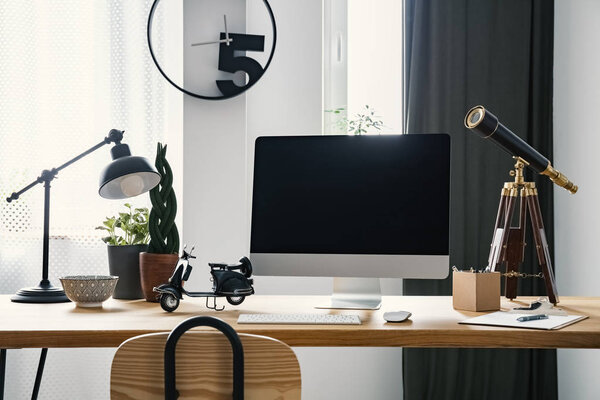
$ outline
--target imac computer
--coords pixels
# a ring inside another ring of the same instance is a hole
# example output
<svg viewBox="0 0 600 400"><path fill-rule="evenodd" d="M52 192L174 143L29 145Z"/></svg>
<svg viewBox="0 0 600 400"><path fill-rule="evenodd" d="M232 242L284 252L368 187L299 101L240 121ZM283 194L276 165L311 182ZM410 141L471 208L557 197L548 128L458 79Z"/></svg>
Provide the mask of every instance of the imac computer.
<svg viewBox="0 0 600 400"><path fill-rule="evenodd" d="M376 309L381 305L380 278L411 278L444 279L449 271L450 136L444 134L409 134L403 135L329 136L262 137L256 139L253 184L250 256L256 275L284 276L313 276L334 277L334 285L330 308Z"/></svg>

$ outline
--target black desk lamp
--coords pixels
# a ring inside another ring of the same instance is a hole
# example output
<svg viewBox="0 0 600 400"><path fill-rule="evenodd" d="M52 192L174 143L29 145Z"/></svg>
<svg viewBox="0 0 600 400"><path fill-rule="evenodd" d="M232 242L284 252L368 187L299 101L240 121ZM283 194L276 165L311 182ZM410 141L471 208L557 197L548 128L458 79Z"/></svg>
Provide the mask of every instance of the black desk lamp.
<svg viewBox="0 0 600 400"><path fill-rule="evenodd" d="M153 165L145 157L132 156L128 145L120 143L123 137L123 131L112 129L104 140L58 167L48 170L44 170L37 179L19 191L14 193L6 199L8 203L17 199L22 194L38 184L44 183L45 194L44 203L43 265L42 270L42 279L38 286L21 289L10 299L14 302L29 303L53 303L69 301L62 289L51 284L48 278L49 222L50 183L56 176L58 172L78 160L107 144L114 143L111 152L113 160L101 173L99 193L102 197L110 199L121 199L136 196L150 190L159 183L161 176Z"/></svg>

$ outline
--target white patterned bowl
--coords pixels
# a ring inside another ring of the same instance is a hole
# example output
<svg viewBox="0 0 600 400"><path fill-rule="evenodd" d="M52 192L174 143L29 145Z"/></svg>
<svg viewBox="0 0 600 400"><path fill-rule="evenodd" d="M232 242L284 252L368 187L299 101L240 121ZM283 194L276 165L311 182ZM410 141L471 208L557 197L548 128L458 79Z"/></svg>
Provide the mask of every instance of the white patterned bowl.
<svg viewBox="0 0 600 400"><path fill-rule="evenodd" d="M65 295L79 307L101 307L103 302L109 298L113 294L118 278L117 276L89 275L81 275L79 276L67 276L59 278L65 291Z"/></svg>

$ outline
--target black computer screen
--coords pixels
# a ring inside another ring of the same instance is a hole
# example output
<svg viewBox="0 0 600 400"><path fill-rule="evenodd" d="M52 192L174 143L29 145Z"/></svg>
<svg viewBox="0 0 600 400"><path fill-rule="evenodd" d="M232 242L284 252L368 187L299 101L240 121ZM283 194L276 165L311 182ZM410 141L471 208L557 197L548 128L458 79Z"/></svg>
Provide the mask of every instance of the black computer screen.
<svg viewBox="0 0 600 400"><path fill-rule="evenodd" d="M254 174L251 235L251 253L426 255L448 255L449 217L450 137L444 134L413 134L406 135L260 137L256 140Z"/></svg>

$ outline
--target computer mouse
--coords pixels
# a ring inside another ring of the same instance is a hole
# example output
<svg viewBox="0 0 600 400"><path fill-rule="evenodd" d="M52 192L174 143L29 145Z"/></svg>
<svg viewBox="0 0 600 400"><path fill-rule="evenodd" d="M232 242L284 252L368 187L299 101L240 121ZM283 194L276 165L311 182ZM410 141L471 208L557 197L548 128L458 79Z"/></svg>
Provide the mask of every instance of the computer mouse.
<svg viewBox="0 0 600 400"><path fill-rule="evenodd" d="M409 318L412 314L410 312L404 311L395 311L391 312L386 312L383 314L383 318L388 322L402 322Z"/></svg>

